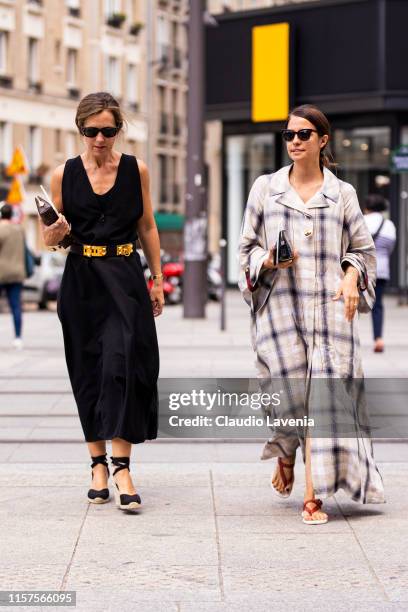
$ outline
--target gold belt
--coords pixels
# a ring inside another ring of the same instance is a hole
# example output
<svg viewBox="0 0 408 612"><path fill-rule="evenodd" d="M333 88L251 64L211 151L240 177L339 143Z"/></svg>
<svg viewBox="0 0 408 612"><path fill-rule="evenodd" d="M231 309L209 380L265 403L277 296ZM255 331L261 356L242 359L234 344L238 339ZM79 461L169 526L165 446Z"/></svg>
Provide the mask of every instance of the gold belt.
<svg viewBox="0 0 408 612"><path fill-rule="evenodd" d="M107 255L108 250L108 246L90 245L82 245L83 249L82 254L87 257L102 257ZM127 244L116 245L116 255L121 255L128 256L133 253L133 243L125 243Z"/></svg>

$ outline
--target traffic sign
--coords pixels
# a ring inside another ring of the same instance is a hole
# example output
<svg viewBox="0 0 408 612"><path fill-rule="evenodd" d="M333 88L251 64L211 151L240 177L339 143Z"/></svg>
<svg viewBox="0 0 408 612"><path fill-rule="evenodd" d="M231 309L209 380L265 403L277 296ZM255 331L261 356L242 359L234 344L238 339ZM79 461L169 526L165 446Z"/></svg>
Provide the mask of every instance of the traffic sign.
<svg viewBox="0 0 408 612"><path fill-rule="evenodd" d="M408 145L401 145L393 151L391 155L391 167L392 171L397 173L408 172Z"/></svg>
<svg viewBox="0 0 408 612"><path fill-rule="evenodd" d="M6 203L14 205L19 204L24 200L24 189L19 179L15 177L12 182L6 199Z"/></svg>
<svg viewBox="0 0 408 612"><path fill-rule="evenodd" d="M14 151L12 160L8 167L6 168L6 172L7 176L13 176L21 174L28 174L28 165L26 161L26 157L22 148L23 147L17 147Z"/></svg>

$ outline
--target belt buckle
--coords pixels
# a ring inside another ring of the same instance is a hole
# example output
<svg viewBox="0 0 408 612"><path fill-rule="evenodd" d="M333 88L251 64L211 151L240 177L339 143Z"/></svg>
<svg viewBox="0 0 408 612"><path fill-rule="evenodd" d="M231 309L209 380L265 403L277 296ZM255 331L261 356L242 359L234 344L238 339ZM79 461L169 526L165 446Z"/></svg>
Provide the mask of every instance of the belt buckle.
<svg viewBox="0 0 408 612"><path fill-rule="evenodd" d="M133 244L129 243L126 244L118 245L117 244L116 250L116 254L119 255L129 256L133 251Z"/></svg>
<svg viewBox="0 0 408 612"><path fill-rule="evenodd" d="M98 257L105 256L107 251L106 246L90 245L83 245L83 255L89 257Z"/></svg>

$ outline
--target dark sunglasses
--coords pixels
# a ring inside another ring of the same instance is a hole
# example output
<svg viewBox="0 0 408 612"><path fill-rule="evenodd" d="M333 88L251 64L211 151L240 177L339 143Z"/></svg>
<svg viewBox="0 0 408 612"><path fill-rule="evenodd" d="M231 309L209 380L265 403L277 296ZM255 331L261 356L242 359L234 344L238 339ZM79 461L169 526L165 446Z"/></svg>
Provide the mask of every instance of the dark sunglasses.
<svg viewBox="0 0 408 612"><path fill-rule="evenodd" d="M317 130L305 128L298 131L287 129L282 130L282 135L283 139L287 142L292 142L294 139L296 134L298 137L301 141L306 141L310 139L312 133L314 132L318 133Z"/></svg>
<svg viewBox="0 0 408 612"><path fill-rule="evenodd" d="M117 135L121 127L114 127L108 126L110 127L104 127L100 128L96 127L86 127L82 128L81 133L86 137L91 138L95 138L100 131L105 138L111 138Z"/></svg>

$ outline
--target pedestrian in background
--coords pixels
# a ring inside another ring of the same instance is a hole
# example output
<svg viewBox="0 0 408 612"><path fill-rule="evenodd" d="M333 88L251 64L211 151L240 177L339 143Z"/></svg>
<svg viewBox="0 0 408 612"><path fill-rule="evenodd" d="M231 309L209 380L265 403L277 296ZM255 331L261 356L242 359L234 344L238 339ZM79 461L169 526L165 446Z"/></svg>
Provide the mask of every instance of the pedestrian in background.
<svg viewBox="0 0 408 612"><path fill-rule="evenodd" d="M384 314L383 295L388 281L390 277L390 258L394 248L396 240L396 229L394 223L390 220L385 218L383 213L388 209L387 201L382 195L376 194L370 194L365 198L363 210L368 228L373 238L375 244L377 257L377 280L375 290L376 299L372 312L372 318L374 342L374 352L384 352L383 330Z"/></svg>
<svg viewBox="0 0 408 612"><path fill-rule="evenodd" d="M158 402L157 381L159 369L159 357L154 316L160 315L164 304L158 231L155 223L150 195L148 170L143 162L116 149L117 138L123 127L124 119L118 103L107 91L86 95L78 105L75 121L84 145L82 154L68 160L54 171L51 180L52 198L61 216L53 225L43 228L44 241L47 246L57 245L71 229L76 241L70 248L61 284L57 307L63 331L67 367L85 438L90 453L93 483L88 493L89 503L103 503L109 500L108 478L109 470L106 455L106 440L112 440L112 459L116 502L121 510L138 510L142 501L134 486L129 472L131 446L157 437L158 419ZM152 273L153 285L149 296L136 244L138 237Z"/></svg>
<svg viewBox="0 0 408 612"><path fill-rule="evenodd" d="M8 204L4 204L1 209L0 226L0 295L5 292L12 315L14 324L15 338L12 345L17 349L23 349L22 332L22 310L21 299L22 285L26 276L25 257L25 240L23 227L19 224L12 222L13 208Z"/></svg>
<svg viewBox="0 0 408 612"><path fill-rule="evenodd" d="M305 485L302 517L305 524L325 524L328 518L317 495L329 497L342 487L353 500L363 503L384 503L383 483L375 463L369 434L359 419L365 408L364 391L359 383L363 377L356 311L369 311L374 303L375 247L367 227L353 186L338 179L329 169L331 164L326 149L330 135L330 126L326 116L316 106L304 105L291 111L282 135L293 163L273 173L257 177L251 189L242 225L239 249L241 271L239 285L245 299L251 308L251 330L260 384L273 384L273 380L295 394L288 396L284 410L296 411L295 416L319 417L330 433L324 439L307 426L290 431L279 428L265 445L262 458L278 457L278 462L270 484L281 497L287 497L292 491L297 447L301 447L305 469ZM285 230L293 251L284 263L275 262L276 244L281 230ZM351 419L352 436L338 432L338 424ZM330 396L319 404L318 391L334 389L341 392Z"/></svg>

